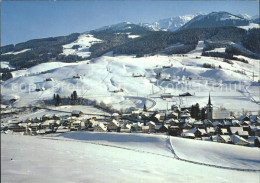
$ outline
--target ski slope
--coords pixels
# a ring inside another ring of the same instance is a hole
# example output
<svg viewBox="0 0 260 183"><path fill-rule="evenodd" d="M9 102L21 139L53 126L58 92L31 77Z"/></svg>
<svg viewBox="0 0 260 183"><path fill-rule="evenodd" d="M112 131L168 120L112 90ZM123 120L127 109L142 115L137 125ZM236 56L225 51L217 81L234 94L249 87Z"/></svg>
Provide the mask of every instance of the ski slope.
<svg viewBox="0 0 260 183"><path fill-rule="evenodd" d="M142 182L170 182L173 180L177 182L199 182L203 181L208 182L259 182L259 172L231 170L195 164L182 161L175 159L166 136L161 135L128 134L75 132L71 133L61 134L54 137L50 136L35 136L2 135L1 162L5 168L1 170L1 176L3 182L36 182L131 182L135 181ZM207 144L206 148L203 141L198 141L194 150L192 145L194 141L183 139L179 139L184 146L178 143L175 144L176 138L171 138L174 149L182 149L186 156L193 158L200 162L205 162L204 157L214 157L210 163L222 164L226 166L231 166L247 168L259 167L259 149L246 147L236 147L232 145L213 143ZM250 153L240 153L239 150L245 148ZM224 148L226 150L219 153L218 148ZM182 156L185 156L180 151L176 151Z"/></svg>

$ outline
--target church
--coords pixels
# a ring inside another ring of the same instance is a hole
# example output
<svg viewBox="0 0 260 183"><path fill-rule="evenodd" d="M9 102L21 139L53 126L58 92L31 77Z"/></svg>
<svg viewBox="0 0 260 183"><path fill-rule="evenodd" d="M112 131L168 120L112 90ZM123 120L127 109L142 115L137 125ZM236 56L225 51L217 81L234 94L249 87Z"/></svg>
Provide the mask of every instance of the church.
<svg viewBox="0 0 260 183"><path fill-rule="evenodd" d="M206 107L206 119L207 119L213 122L216 121L221 121L230 120L232 119L230 115L230 111L227 110L223 108L213 108L213 104L211 102L211 97L209 93L208 103Z"/></svg>

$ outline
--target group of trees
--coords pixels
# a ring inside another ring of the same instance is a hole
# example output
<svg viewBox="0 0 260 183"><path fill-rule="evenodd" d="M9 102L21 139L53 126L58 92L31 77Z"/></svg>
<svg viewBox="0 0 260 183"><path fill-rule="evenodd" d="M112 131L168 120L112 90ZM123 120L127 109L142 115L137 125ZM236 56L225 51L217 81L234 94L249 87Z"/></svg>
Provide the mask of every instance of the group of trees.
<svg viewBox="0 0 260 183"><path fill-rule="evenodd" d="M200 112L200 108L198 103L196 103L196 104L191 106L191 113L190 113L192 118L199 119L201 118Z"/></svg>
<svg viewBox="0 0 260 183"><path fill-rule="evenodd" d="M250 29L242 41L244 47L251 51L255 53L260 54L260 29L258 28L253 28L255 29Z"/></svg>
<svg viewBox="0 0 260 183"><path fill-rule="evenodd" d="M58 106L62 104L62 101L60 96L58 95L60 94L54 94L53 99L55 103L55 106Z"/></svg>
<svg viewBox="0 0 260 183"><path fill-rule="evenodd" d="M192 118L195 118L197 120L205 120L206 118L206 109L204 108L200 109L200 107L198 103L195 103L197 104L191 106L191 113L190 113Z"/></svg>
<svg viewBox="0 0 260 183"><path fill-rule="evenodd" d="M71 104L74 105L78 104L78 96L76 91L72 91L74 92L71 94Z"/></svg>

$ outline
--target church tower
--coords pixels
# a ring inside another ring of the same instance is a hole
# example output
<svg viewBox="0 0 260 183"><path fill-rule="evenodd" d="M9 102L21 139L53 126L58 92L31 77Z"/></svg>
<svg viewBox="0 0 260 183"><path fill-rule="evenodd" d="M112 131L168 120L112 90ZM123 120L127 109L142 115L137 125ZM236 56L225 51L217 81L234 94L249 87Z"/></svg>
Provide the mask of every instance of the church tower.
<svg viewBox="0 0 260 183"><path fill-rule="evenodd" d="M211 103L211 98L209 93L209 97L207 106L207 110L206 111L207 115L206 115L208 120L212 121L213 117L213 105Z"/></svg>

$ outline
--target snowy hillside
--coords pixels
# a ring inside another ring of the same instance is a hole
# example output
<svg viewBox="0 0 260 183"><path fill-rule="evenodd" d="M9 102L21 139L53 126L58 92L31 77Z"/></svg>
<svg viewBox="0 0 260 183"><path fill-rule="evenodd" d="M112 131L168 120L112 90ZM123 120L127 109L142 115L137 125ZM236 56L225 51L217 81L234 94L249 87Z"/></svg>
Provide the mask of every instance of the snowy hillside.
<svg viewBox="0 0 260 183"><path fill-rule="evenodd" d="M113 57L111 53L105 55L90 61L86 61L70 64L55 62L41 64L27 70L15 71L13 75L16 76L2 83L2 95L3 99L8 100L14 98L20 99L13 105L18 106L22 106L30 104L38 104L40 100L52 99L54 93L58 94L62 97L69 97L75 89L79 96L85 98L110 104L117 109L133 107L140 108L146 103L148 108L157 109L166 109L168 105L176 104L182 106L189 106L198 102L203 107L207 102L208 93L211 92L213 102L216 107L223 106L230 110L241 111L243 108L250 111L256 111L259 106L259 96L258 83L252 81L254 72L254 81L257 81L259 77L259 61L257 60L246 58L249 62L248 64L241 62L235 61L231 64L225 62L221 59L208 57L195 58L200 55L204 45L201 41L196 49L190 53L186 57L157 55L155 56L136 58L133 56L124 56L124 55ZM159 97L164 93L171 93L175 96L171 99L163 99ZM204 63L214 64L216 69L203 68ZM178 97L185 92L189 92L194 96L188 97ZM45 88L45 91L36 92L35 88ZM116 93L115 91L123 88L123 92ZM53 78L55 81L46 81L47 78ZM133 77L137 75L145 76L143 77ZM155 76L161 73L159 78ZM73 78L73 76L79 76L79 78Z"/></svg>
<svg viewBox="0 0 260 183"><path fill-rule="evenodd" d="M230 14L231 13L220 11L222 12L213 12L207 15L200 15L194 18L183 26L181 29L198 28L221 27L230 26L245 26L249 25L250 21L249 20L236 15Z"/></svg>
<svg viewBox="0 0 260 183"><path fill-rule="evenodd" d="M93 35L89 34L83 34L79 36L77 40L69 44L63 45L63 53L61 54L70 55L77 55L82 57L83 58L87 58L91 55L91 51L90 53L89 49L93 44L102 42L102 40L95 38Z"/></svg>
<svg viewBox="0 0 260 183"><path fill-rule="evenodd" d="M96 182L133 182L134 177L138 177L138 182L170 182L173 180L177 182L201 182L201 180L208 182L248 182L255 183L259 182L259 172L255 171L240 171L236 169L254 169L259 170L259 149L214 143L175 138L158 135L146 135L103 133L96 133L78 132L57 135L53 137L5 135L2 135L1 162L4 168L1 172L2 182L13 182L18 179L22 182ZM209 163L213 166L209 166L202 164L195 164L177 159L175 152L181 158L186 158L187 154L198 162L203 163ZM211 162L206 161L207 157ZM196 147L192 145L196 142ZM224 151L219 152L219 148ZM230 167L230 169L225 169L225 167ZM220 164L220 167L214 167ZM241 153L244 151L248 153Z"/></svg>

